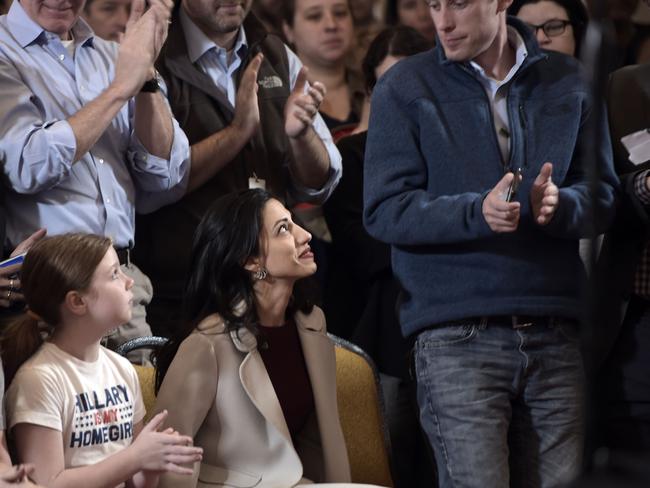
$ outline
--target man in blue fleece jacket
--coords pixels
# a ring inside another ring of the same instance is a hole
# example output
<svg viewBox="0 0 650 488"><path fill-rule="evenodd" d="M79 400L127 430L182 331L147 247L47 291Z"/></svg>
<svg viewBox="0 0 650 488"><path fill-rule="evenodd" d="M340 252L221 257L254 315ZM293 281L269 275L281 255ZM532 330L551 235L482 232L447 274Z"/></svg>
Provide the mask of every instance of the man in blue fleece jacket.
<svg viewBox="0 0 650 488"><path fill-rule="evenodd" d="M553 486L574 475L581 463L583 378L577 323L585 274L578 252L578 240L588 234L594 213L599 216L595 231L602 232L613 218L614 195L618 182L612 167L610 142L605 121L598 125L595 154L601 178L593 192L588 184L581 150L588 122L602 106L591 101L577 61L565 55L541 51L530 31L514 18L505 19L510 0L428 0L439 37L436 49L403 60L380 80L374 92L365 163L364 222L370 234L391 245L394 272L404 289L399 315L404 336L416 336L415 357L421 421L436 455L441 487ZM519 167L522 175L516 196L507 202L508 189Z"/></svg>

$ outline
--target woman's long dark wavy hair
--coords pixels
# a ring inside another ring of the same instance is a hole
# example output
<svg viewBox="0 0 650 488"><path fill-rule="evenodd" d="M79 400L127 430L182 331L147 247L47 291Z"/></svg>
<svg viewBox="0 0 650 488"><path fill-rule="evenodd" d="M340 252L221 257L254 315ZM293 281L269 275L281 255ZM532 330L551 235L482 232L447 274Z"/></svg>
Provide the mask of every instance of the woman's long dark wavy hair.
<svg viewBox="0 0 650 488"><path fill-rule="evenodd" d="M366 91L369 95L374 88L377 78L375 72L376 68L390 55L398 57L404 57L419 53L431 48L432 44L416 30L410 27L398 25L386 27L373 39L368 48L365 56L362 62L362 70L366 87Z"/></svg>
<svg viewBox="0 0 650 488"><path fill-rule="evenodd" d="M268 201L273 198L270 193L260 189L250 189L220 197L205 214L195 232L192 248L190 268L183 301L183 322L168 343L154 355L156 366L156 393L160 387L167 371L180 345L203 319L212 314L218 313L226 325L227 331L245 328L258 336L258 319L255 303L252 273L243 267L249 259L260 255L260 238L263 227L263 210ZM307 313L311 312L314 303L303 281L297 281L286 315L291 316L298 310Z"/></svg>

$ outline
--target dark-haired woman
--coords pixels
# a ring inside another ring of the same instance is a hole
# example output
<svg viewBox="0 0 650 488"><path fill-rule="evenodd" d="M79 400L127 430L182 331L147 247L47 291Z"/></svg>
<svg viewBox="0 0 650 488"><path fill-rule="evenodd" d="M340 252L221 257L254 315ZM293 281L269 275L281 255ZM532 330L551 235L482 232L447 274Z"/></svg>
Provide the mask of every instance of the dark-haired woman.
<svg viewBox="0 0 650 488"><path fill-rule="evenodd" d="M578 56L580 45L588 23L588 12L582 0L514 0L512 4L508 9L508 14L516 16L527 24L533 30L540 45L544 49L560 52L572 56Z"/></svg>
<svg viewBox="0 0 650 488"><path fill-rule="evenodd" d="M369 44L361 64L361 68L365 86L366 96L359 123L351 134L364 134L354 140L363 141L361 155L365 146L365 135L368 129L370 109L370 95L379 77L398 61L407 56L424 51L433 47L433 43L419 33L415 28L400 25L385 28L379 31ZM346 141L345 145L349 147L350 141Z"/></svg>
<svg viewBox="0 0 650 488"><path fill-rule="evenodd" d="M310 482L350 482L350 471L336 403L334 347L326 335L323 314L303 294L298 280L312 275L317 270L309 244L310 234L293 222L291 214L281 203L262 190L255 189L221 197L204 216L195 235L190 272L185 299L186 323L158 357L156 410L170 410L169 422L182 434L193 437L194 443L204 449L203 460L191 481L165 475L161 480L161 487L254 486L258 488L287 488Z"/></svg>
<svg viewBox="0 0 650 488"><path fill-rule="evenodd" d="M396 26L398 25L410 27L418 31L427 40L432 43L435 41L436 32L432 17L428 6L426 0L387 0L386 5L385 21L387 25Z"/></svg>

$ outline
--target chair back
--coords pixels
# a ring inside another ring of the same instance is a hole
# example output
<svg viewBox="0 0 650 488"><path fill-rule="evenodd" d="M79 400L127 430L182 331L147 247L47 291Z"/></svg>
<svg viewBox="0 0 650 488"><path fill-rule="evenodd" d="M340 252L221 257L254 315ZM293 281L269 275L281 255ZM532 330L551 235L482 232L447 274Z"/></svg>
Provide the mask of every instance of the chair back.
<svg viewBox="0 0 650 488"><path fill-rule="evenodd" d="M133 364L134 368L138 376L144 405L146 410L146 414L144 418L145 423L149 421L152 415L154 408L156 399L155 390L155 369L152 364L144 365ZM162 347L167 341L165 337L151 336L145 336L129 340L124 343L117 348L116 352L122 356L126 357L129 352L139 349L154 349Z"/></svg>
<svg viewBox="0 0 650 488"><path fill-rule="evenodd" d="M327 334L335 344L336 364L337 401L341 425L347 448L353 482L391 487L393 483L391 471L390 444L385 419L383 397L376 368L371 358L360 347L331 334ZM149 420L155 404L155 368L150 365L133 365L138 375L146 413L145 422ZM124 356L132 350L143 348L159 348L168 340L161 337L152 336L134 339L126 342L117 349L118 353Z"/></svg>
<svg viewBox="0 0 650 488"><path fill-rule="evenodd" d="M142 395L146 413L144 419L144 423L147 423L151 418L154 408L156 399L155 390L155 368L150 365L133 365L138 376Z"/></svg>
<svg viewBox="0 0 650 488"><path fill-rule="evenodd" d="M376 368L373 361L363 350L351 343L332 334L328 334L335 345L336 363L337 401L341 425L346 443L351 470L352 482L393 487L393 481L391 472L390 443L385 419L383 397Z"/></svg>

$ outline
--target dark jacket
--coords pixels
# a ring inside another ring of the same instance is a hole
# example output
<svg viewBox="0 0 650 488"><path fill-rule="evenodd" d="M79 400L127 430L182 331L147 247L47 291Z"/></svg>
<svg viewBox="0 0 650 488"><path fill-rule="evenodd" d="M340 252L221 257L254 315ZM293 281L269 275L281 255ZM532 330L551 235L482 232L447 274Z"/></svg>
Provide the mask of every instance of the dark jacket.
<svg viewBox="0 0 650 488"><path fill-rule="evenodd" d="M399 287L392 273L390 259L390 246L369 236L362 224L363 202L363 170L367 131L342 138L337 144L342 157L343 175L338 186L323 207L325 217L332 236L332 252L328 285L324 291L325 312L332 332L357 344L372 357L381 373L408 379L408 357L409 343L401 335L396 309Z"/></svg>
<svg viewBox="0 0 650 488"><path fill-rule="evenodd" d="M471 64L448 61L441 46L401 61L380 80L374 92L364 178L364 222L370 234L392 246L393 271L405 291L400 313L403 334L410 335L440 322L479 316L509 314L579 317L581 288L585 273L578 252L578 239L587 235L593 203L580 150L586 131L586 122L600 106L593 105L577 61L562 54L541 51L531 33L517 20L509 17L508 21L524 38L529 54L509 85L507 100L511 135L510 161L504 164L497 144L490 102ZM482 212L483 199L510 167L523 166L523 178L517 198L521 203L521 218L516 233L496 234L488 226ZM601 176L594 199L600 217L597 231L604 232L614 215L614 194L618 181L612 167L610 140L604 119L594 144ZM529 197L532 184L546 160L553 163L553 179L560 189L559 206L549 225L539 226L533 220Z"/></svg>
<svg viewBox="0 0 650 488"><path fill-rule="evenodd" d="M637 167L629 161L627 151L620 141L623 136L650 127L650 64L635 66L627 66L611 74L607 92L608 114L614 157L615 168L621 179L621 193L615 221L611 231L605 235L597 266L596 328L591 346L596 365L602 360L614 343L624 316L627 304L634 291L634 276L644 247L650 236L650 216L646 207L639 201L634 189L634 181L637 174L650 168L650 160Z"/></svg>

